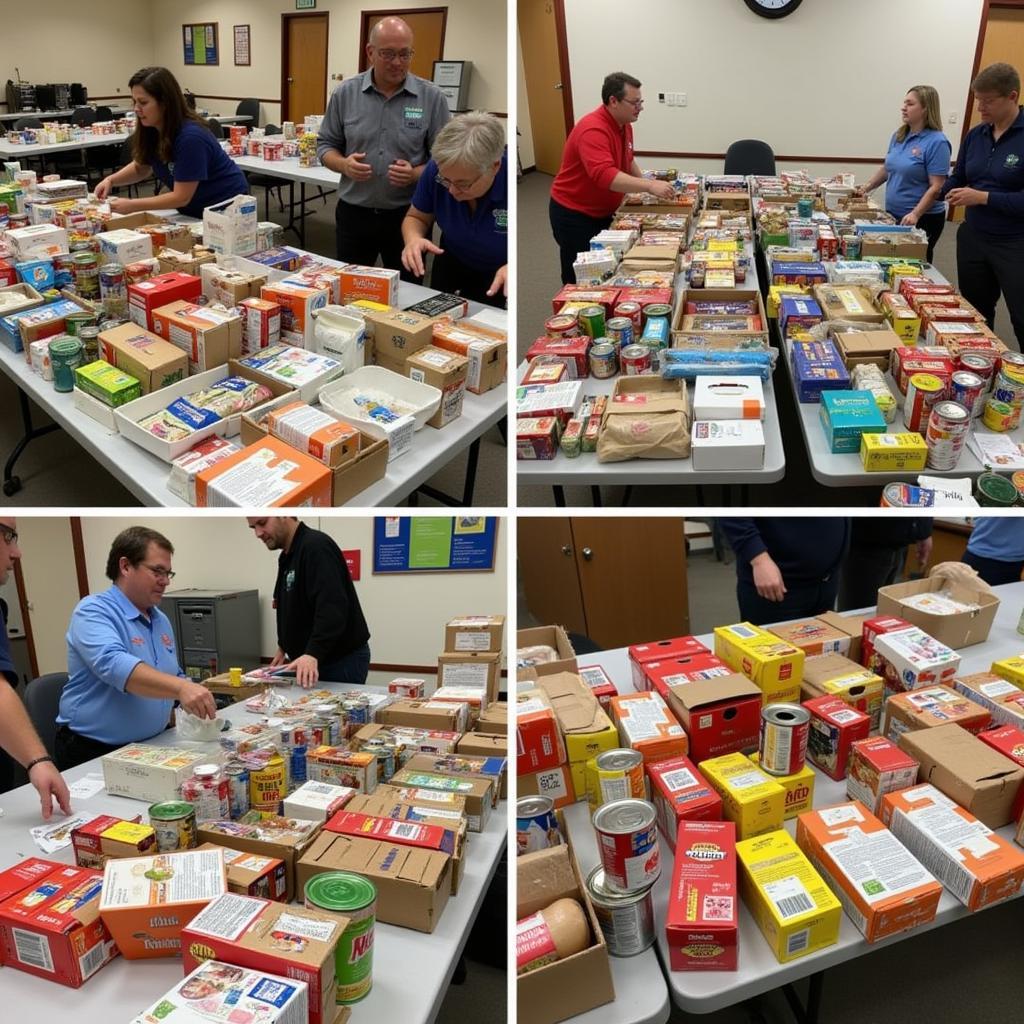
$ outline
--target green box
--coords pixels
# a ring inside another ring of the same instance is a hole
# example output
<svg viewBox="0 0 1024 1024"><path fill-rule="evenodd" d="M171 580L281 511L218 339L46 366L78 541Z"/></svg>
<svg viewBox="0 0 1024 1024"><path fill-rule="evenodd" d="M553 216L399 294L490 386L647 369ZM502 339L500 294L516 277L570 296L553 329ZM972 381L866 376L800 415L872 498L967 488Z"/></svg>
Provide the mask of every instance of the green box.
<svg viewBox="0 0 1024 1024"><path fill-rule="evenodd" d="M25 214L24 197L24 193L20 185L11 183L9 184L0 184L0 201L8 205L10 213Z"/></svg>
<svg viewBox="0 0 1024 1024"><path fill-rule="evenodd" d="M140 382L135 378L119 370L103 360L98 360L75 369L75 384L81 391L112 407L119 407L141 397L142 393Z"/></svg>

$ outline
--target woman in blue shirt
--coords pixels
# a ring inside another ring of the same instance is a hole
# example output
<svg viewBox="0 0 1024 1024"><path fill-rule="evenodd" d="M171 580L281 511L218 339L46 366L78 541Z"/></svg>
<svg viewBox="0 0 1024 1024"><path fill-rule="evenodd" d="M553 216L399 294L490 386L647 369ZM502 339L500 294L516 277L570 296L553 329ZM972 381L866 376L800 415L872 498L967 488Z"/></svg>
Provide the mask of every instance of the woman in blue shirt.
<svg viewBox="0 0 1024 1024"><path fill-rule="evenodd" d="M107 199L112 187L134 184L154 176L171 191L156 196L134 199L112 198L109 205L114 213L175 209L186 216L201 217L204 208L250 192L242 170L225 154L218 141L200 117L188 108L177 80L165 67L148 67L140 70L129 81L137 122L131 141L133 161L104 179L96 187L95 194L100 201Z"/></svg>
<svg viewBox="0 0 1024 1024"><path fill-rule="evenodd" d="M915 226L926 232L928 238L927 261L932 263L935 246L945 224L946 204L939 197L951 164L951 144L942 131L938 93L932 86L916 85L908 91L902 105L902 124L892 137L884 164L857 192L864 196L886 181L886 210L902 225Z"/></svg>
<svg viewBox="0 0 1024 1024"><path fill-rule="evenodd" d="M972 532L962 561L973 567L983 579L991 586L1020 581L1024 570L1024 527L1019 516L1013 515L1005 517L989 516L975 519Z"/></svg>
<svg viewBox="0 0 1024 1024"><path fill-rule="evenodd" d="M420 178L401 228L405 245L401 257L404 267L419 277L424 276L426 253L435 253L431 276L431 287L486 304L504 306L507 298L507 157L504 127L499 119L484 112L474 111L452 119L436 136L431 150L432 156ZM441 229L440 246L431 242L431 231L435 220Z"/></svg>

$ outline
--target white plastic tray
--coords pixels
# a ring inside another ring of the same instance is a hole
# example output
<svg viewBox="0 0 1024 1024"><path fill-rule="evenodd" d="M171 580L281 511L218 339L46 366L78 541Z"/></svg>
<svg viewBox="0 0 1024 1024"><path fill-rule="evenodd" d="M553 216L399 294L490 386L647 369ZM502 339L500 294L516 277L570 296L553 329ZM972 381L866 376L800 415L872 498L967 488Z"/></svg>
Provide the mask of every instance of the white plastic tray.
<svg viewBox="0 0 1024 1024"><path fill-rule="evenodd" d="M357 424L372 436L383 437L387 435L375 420L357 414L340 401L344 395L362 389L387 394L413 407L415 430L421 429L440 406L442 394L439 389L407 378L385 368L371 365L361 367L324 387L319 394L320 403L327 411L341 419Z"/></svg>

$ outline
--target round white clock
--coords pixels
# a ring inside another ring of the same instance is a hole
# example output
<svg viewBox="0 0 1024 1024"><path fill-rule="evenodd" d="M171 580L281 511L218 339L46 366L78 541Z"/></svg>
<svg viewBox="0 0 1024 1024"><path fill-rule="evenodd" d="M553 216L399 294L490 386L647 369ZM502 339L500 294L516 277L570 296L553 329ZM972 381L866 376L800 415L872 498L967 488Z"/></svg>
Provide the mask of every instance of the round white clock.
<svg viewBox="0 0 1024 1024"><path fill-rule="evenodd" d="M794 12L800 5L803 0L745 0L746 5L755 13L762 17L773 19L783 18Z"/></svg>

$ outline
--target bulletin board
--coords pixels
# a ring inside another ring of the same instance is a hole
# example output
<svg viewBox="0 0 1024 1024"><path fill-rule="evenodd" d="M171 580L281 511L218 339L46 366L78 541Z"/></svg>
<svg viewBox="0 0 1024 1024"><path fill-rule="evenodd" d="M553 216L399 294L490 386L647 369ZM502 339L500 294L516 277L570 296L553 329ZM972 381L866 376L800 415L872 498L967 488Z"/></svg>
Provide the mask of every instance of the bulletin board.
<svg viewBox="0 0 1024 1024"><path fill-rule="evenodd" d="M426 572L493 572L495 566L498 519L494 517L460 516L451 517L374 517L373 574L392 574Z"/></svg>
<svg viewBox="0 0 1024 1024"><path fill-rule="evenodd" d="M184 64L189 65L219 65L218 32L218 23L195 23L182 25L183 34Z"/></svg>

